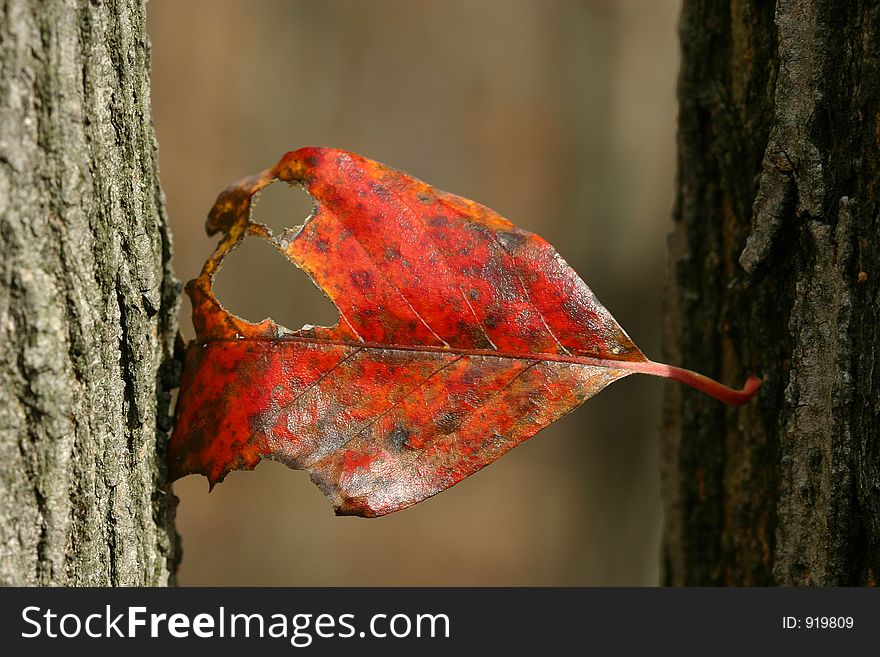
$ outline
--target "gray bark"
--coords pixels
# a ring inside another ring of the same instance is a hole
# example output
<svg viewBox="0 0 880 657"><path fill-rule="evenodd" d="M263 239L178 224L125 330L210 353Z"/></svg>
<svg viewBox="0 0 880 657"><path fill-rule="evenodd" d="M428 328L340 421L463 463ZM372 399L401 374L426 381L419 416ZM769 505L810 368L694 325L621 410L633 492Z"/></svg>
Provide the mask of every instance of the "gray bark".
<svg viewBox="0 0 880 657"><path fill-rule="evenodd" d="M691 391L670 387L665 402L663 474L666 529L663 551L666 584L861 585L876 583L880 567L880 213L880 8L876 2L685 0L681 18L682 68L680 75L679 181L666 296L665 350L667 359L738 385L749 373L764 377L759 398L743 409L724 407Z"/></svg>
<svg viewBox="0 0 880 657"><path fill-rule="evenodd" d="M170 268L171 245L158 177L149 95L149 48L144 1L133 0L99 3L86 0L4 0L0 25L0 585L162 585L172 580L177 557L177 540L173 524L174 499L166 482L162 456L174 370L171 355L176 328L177 284Z"/></svg>

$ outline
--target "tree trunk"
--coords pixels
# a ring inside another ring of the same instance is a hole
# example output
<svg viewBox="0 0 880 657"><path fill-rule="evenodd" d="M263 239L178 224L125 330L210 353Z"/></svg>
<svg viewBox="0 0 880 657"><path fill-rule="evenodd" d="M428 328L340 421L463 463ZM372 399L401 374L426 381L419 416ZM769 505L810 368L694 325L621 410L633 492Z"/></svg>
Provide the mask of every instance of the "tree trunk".
<svg viewBox="0 0 880 657"><path fill-rule="evenodd" d="M0 354L0 585L159 585L171 582L177 558L173 497L166 482L161 452L164 447L170 389L175 379L171 356L176 325L178 285L170 268L171 245L157 174L156 145L151 120L145 2L137 0L98 3L85 0L4 0L0 28Z"/></svg>
<svg viewBox="0 0 880 657"><path fill-rule="evenodd" d="M743 408L728 408L681 387L670 386L665 400L663 471L666 530L663 551L667 585L874 585L880 570L880 249L880 9L876 2L685 0L680 25L683 58L680 76L679 179L667 285L666 358L737 384L752 372L765 380L758 399Z"/></svg>

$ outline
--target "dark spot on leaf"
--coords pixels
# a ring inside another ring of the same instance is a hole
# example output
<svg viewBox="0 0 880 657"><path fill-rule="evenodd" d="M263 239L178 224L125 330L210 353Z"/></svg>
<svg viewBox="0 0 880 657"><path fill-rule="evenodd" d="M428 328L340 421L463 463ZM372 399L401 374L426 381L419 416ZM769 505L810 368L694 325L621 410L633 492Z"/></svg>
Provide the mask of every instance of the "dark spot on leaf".
<svg viewBox="0 0 880 657"><path fill-rule="evenodd" d="M500 322L499 318L493 315L488 315L484 321L485 326L491 329L496 328Z"/></svg>
<svg viewBox="0 0 880 657"><path fill-rule="evenodd" d="M364 270L355 270L350 272L350 279L355 287L361 290L367 290L372 288L373 284L373 277L371 272Z"/></svg>
<svg viewBox="0 0 880 657"><path fill-rule="evenodd" d="M424 204L428 204L430 203L432 199L430 195L424 192L419 192L421 193L418 193L417 197L420 202Z"/></svg>
<svg viewBox="0 0 880 657"><path fill-rule="evenodd" d="M326 253L328 251L329 245L328 241L324 239L319 239L315 241L315 246L318 251L322 253Z"/></svg>
<svg viewBox="0 0 880 657"><path fill-rule="evenodd" d="M446 227L448 224L448 218L443 215L436 215L428 219L428 224L433 227Z"/></svg>
<svg viewBox="0 0 880 657"><path fill-rule="evenodd" d="M387 439L390 446L397 450L402 450L404 447L411 433L408 429L401 427L397 427L388 435Z"/></svg>
<svg viewBox="0 0 880 657"><path fill-rule="evenodd" d="M584 314L581 305L574 299L569 298L564 300L561 305L564 311L572 320L581 321L584 319Z"/></svg>
<svg viewBox="0 0 880 657"><path fill-rule="evenodd" d="M512 253L519 249L525 243L525 237L521 234L516 232L502 231L497 233L497 238L505 250Z"/></svg>
<svg viewBox="0 0 880 657"><path fill-rule="evenodd" d="M320 160L314 155L309 155L303 160L306 165L312 168L319 166Z"/></svg>
<svg viewBox="0 0 880 657"><path fill-rule="evenodd" d="M520 298L520 287L517 280L506 272L498 272L502 274L495 278L494 290L501 301L508 302L515 301Z"/></svg>
<svg viewBox="0 0 880 657"><path fill-rule="evenodd" d="M467 385L471 385L478 382L480 378L480 372L473 368L470 368L464 372L461 378L462 383Z"/></svg>
<svg viewBox="0 0 880 657"><path fill-rule="evenodd" d="M443 411L434 416L433 420L438 430L442 434L447 434L451 433L457 429L460 423L460 418L450 411Z"/></svg>
<svg viewBox="0 0 880 657"><path fill-rule="evenodd" d="M514 272L513 272L505 266L504 259L496 252L497 257L493 257L486 262L482 277L492 282L493 291L495 292L501 301L507 302L514 301L520 298L521 294L521 285Z"/></svg>
<svg viewBox="0 0 880 657"><path fill-rule="evenodd" d="M384 187L380 184L376 182L370 182L370 188L375 195L382 199L387 199L390 195L389 191Z"/></svg>

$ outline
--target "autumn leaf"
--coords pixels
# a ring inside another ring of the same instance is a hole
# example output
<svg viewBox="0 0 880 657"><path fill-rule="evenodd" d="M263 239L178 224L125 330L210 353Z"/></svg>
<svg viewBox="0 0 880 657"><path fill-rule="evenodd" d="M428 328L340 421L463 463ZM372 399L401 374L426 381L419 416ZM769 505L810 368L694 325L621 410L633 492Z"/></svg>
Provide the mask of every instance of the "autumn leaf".
<svg viewBox="0 0 880 657"><path fill-rule="evenodd" d="M200 472L214 485L235 469L252 469L265 457L308 472L340 514L379 516L410 506L461 481L573 409L613 381L637 372L676 379L732 404L746 403L761 383L752 377L739 392L690 371L648 361L582 280L544 239L518 228L486 206L437 189L402 172L349 152L325 148L305 148L286 154L275 167L230 186L219 197L207 220L208 233L224 232L224 239L186 290L192 300L196 338L188 346L169 454L172 478ZM341 317L335 326L288 330L269 319L254 325L224 310L213 293L212 282L226 255L249 236L267 240L312 278L335 304ZM316 204L305 224L277 235L250 218L253 195L277 179L304 187Z"/></svg>

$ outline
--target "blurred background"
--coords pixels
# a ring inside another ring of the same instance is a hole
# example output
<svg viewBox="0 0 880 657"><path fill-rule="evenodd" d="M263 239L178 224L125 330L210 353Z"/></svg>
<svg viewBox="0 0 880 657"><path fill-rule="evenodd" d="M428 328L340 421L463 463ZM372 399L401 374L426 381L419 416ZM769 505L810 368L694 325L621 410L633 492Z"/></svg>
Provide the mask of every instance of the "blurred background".
<svg viewBox="0 0 880 657"><path fill-rule="evenodd" d="M659 335L665 250L674 185L678 1L652 0L409 0L337 1L151 0L148 7L153 59L153 110L160 147L161 176L172 224L176 275L185 281L195 276L216 242L204 236L203 221L217 194L229 183L274 164L284 152L309 144L345 148L399 168L440 188L477 200L553 243L649 357L660 358ZM175 483L182 544L181 585L654 585L658 581L661 516L657 447L662 385L675 385L636 375L619 382L487 468L427 502L380 519L339 518L306 474L266 461L252 473L234 472L209 495L206 478L193 475ZM215 288L229 310L256 322L268 316L291 328L336 322L334 306L271 247L251 240L228 259ZM310 208L302 191L274 185L265 192L254 214L274 227L300 225ZM186 340L193 337L188 300L183 304L181 324Z"/></svg>

